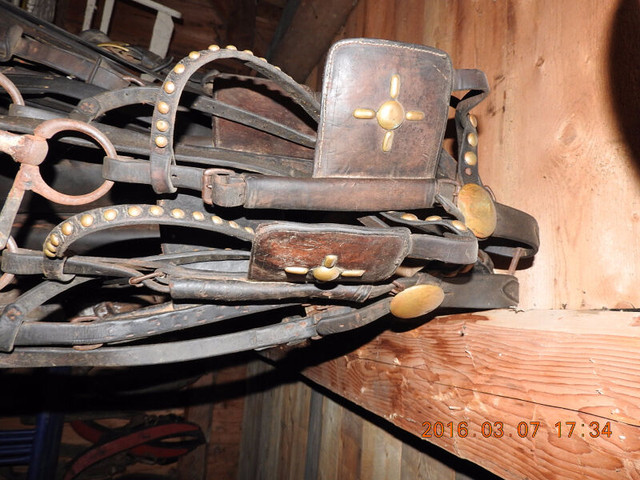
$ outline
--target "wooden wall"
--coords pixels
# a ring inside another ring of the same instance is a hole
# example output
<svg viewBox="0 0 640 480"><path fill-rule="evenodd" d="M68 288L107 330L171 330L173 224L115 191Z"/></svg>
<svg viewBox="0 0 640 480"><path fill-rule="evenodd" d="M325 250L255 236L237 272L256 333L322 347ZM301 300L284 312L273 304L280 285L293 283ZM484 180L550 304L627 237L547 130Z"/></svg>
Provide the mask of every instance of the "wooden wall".
<svg viewBox="0 0 640 480"><path fill-rule="evenodd" d="M525 210L537 218L541 229L541 249L531 268L520 271L522 308L565 308L574 309L640 306L640 289L636 288L640 267L640 181L638 159L640 155L640 81L637 74L640 63L640 4L635 0L560 2L553 0L360 0L339 37L374 37L429 45L448 51L456 68L479 68L486 72L493 93L478 107L480 171L483 181L491 187L500 202ZM317 71L308 80L317 85Z"/></svg>
<svg viewBox="0 0 640 480"><path fill-rule="evenodd" d="M248 364L249 393L245 400L244 417L238 476L238 480L278 479L283 480L336 480L340 479L369 480L464 480L479 479L490 480L497 477L482 469L416 438L361 409L336 397L327 396L327 391L320 392L299 381L295 371L284 368L275 369L264 362L259 361Z"/></svg>

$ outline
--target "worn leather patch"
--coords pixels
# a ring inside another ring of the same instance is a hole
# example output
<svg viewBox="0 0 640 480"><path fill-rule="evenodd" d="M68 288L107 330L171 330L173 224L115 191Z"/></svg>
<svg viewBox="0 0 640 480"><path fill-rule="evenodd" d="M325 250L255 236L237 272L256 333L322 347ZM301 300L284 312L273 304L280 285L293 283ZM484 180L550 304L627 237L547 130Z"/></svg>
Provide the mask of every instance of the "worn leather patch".
<svg viewBox="0 0 640 480"><path fill-rule="evenodd" d="M253 243L249 271L249 279L264 281L284 281L297 282L318 281L313 270L322 267L327 269L336 268L338 274L333 282L347 282L370 283L390 278L407 254L410 242L410 231L404 227L397 228L379 229L331 224L308 225L282 222L262 225L257 229Z"/></svg>
<svg viewBox="0 0 640 480"><path fill-rule="evenodd" d="M322 107L315 161L314 177L404 178L434 178L446 124L452 85L453 71L450 59L446 53L429 47L369 39L351 39L336 43L328 55L324 78Z"/></svg>

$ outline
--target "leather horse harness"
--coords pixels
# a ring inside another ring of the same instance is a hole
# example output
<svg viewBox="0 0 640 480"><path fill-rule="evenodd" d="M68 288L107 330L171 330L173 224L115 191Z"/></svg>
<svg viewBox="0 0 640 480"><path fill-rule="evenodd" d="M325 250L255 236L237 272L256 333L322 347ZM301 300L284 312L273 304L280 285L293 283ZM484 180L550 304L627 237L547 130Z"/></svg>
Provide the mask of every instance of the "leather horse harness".
<svg viewBox="0 0 640 480"><path fill-rule="evenodd" d="M183 361L298 342L358 328L389 314L402 319L418 318L438 308L479 309L514 307L518 301L518 282L512 274L521 258L533 257L538 248L538 228L534 217L497 202L479 178L477 119L470 111L490 92L485 75L480 70L455 70L447 53L428 47L371 39L350 39L336 43L328 54L321 95L312 92L263 59L231 46L194 51L171 67L134 65L51 26L39 30L31 19L8 6L0 27L0 59L6 63L0 83L11 99L6 114L0 116L0 148L20 166L0 214L1 284L18 290L0 316L0 366L90 365L95 366L138 365ZM95 189L89 193L65 194L50 185L43 172L62 155L55 143L96 155L101 168L92 170ZM27 191L47 199L58 217L35 243L18 245ZM86 291L97 292L103 301L87 306L70 320L50 315L61 302L73 302ZM132 256L114 240L140 241L148 235L160 244L159 250ZM153 300L127 308L104 307L127 292ZM253 77L218 72L214 67L233 60L256 73ZM512 260L509 274L495 274L492 258ZM65 99L66 106L50 101L52 91ZM48 68L51 74L33 73L32 65ZM114 193L118 187L137 194L128 197ZM124 122L111 120L115 114L130 115ZM448 125L456 129L454 137L447 142ZM147 106L144 115L132 109Z"/></svg>

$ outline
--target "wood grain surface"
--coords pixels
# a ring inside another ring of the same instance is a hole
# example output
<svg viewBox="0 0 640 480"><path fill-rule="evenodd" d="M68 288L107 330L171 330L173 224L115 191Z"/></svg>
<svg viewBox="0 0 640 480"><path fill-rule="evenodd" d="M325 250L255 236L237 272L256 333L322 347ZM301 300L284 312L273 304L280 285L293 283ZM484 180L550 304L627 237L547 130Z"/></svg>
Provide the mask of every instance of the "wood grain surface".
<svg viewBox="0 0 640 480"><path fill-rule="evenodd" d="M533 214L540 224L541 250L530 267L517 272L521 282L521 307L586 309L640 306L640 292L637 288L640 253L636 239L640 233L640 184L638 159L640 155L640 81L636 74L640 59L640 4L634 0L559 2L551 0L520 1L465 0L360 0L337 38L370 37L432 45L449 53L456 68L478 68L486 72L492 92L473 112L479 117L479 158L481 177L492 189L499 201ZM323 67L319 65L306 81L318 89Z"/></svg>
<svg viewBox="0 0 640 480"><path fill-rule="evenodd" d="M640 348L640 315L627 312L526 311L502 310L437 318L417 329L402 333L385 332L355 351L305 370L309 378L406 430L459 456L470 460L507 479L592 478L640 478ZM570 422L575 422L574 430L569 437Z"/></svg>

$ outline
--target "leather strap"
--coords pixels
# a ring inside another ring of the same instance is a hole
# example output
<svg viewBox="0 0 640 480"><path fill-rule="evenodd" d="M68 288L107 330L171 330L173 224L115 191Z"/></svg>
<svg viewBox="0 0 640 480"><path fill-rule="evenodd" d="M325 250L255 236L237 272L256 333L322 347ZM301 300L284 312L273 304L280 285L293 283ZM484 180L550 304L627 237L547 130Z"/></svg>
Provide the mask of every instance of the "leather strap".
<svg viewBox="0 0 640 480"><path fill-rule="evenodd" d="M538 224L534 217L514 208L499 203L495 203L497 218L497 224L496 229L491 237L482 243L482 248L487 252L502 256L513 257L517 248L521 248L522 258L532 257L537 253L539 246L539 229ZM501 242L502 239L507 242Z"/></svg>

